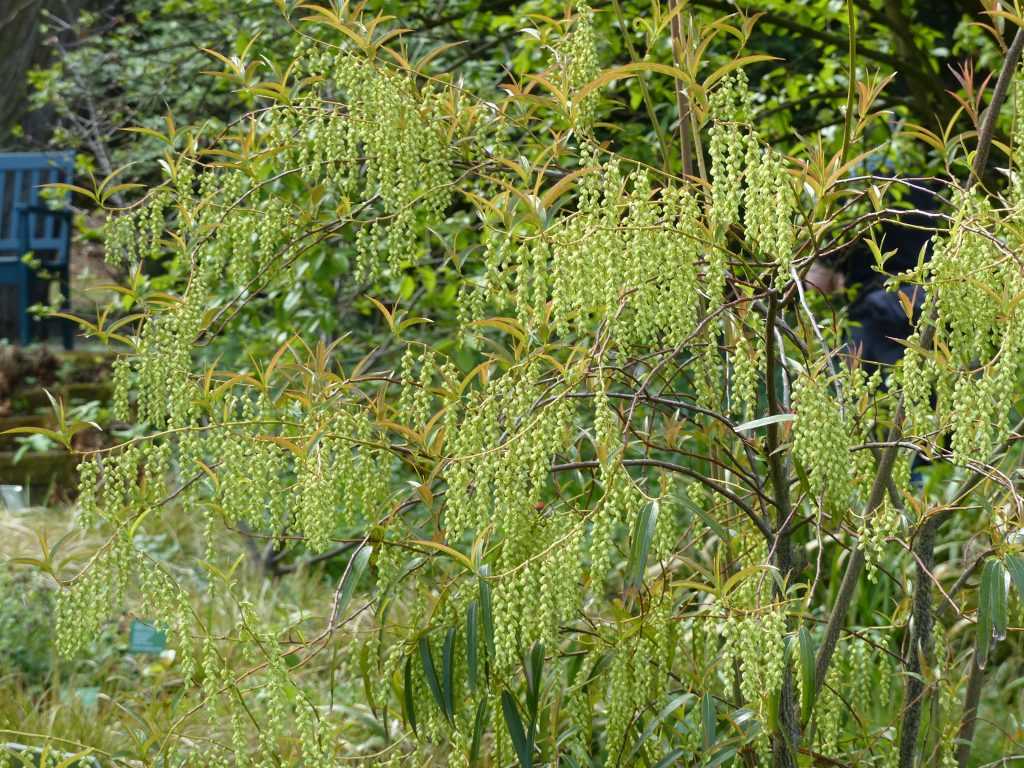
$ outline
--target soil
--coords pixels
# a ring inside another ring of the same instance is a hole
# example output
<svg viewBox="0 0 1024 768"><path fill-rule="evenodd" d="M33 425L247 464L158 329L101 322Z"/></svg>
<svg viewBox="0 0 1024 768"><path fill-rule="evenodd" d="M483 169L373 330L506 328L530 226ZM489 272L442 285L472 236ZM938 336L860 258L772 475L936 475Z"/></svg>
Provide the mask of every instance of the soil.
<svg viewBox="0 0 1024 768"><path fill-rule="evenodd" d="M25 348L17 347L7 343L0 343L0 416L12 414L11 395L24 385L31 384L42 386L50 386L54 384L61 361L51 349L41 346L36 346Z"/></svg>

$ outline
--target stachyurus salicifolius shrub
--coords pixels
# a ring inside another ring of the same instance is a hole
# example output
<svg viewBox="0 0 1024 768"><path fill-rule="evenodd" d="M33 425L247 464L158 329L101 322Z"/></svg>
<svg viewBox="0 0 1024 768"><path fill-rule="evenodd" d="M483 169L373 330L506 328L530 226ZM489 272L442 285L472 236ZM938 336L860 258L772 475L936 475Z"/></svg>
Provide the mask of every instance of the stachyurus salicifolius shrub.
<svg viewBox="0 0 1024 768"><path fill-rule="evenodd" d="M126 270L135 314L115 331L130 347L115 369L121 415L149 426L145 436L86 456L81 468L81 521L109 539L81 572L60 575L59 649L74 655L126 601L167 629L182 669L181 716L149 748L158 765L515 765L967 765L985 677L995 665L1019 670L1020 637L1009 624L1008 583L1024 588L1015 421L1024 351L1019 164L1002 190L980 185L997 117L1017 114L1016 40L973 144L937 141L950 158L944 212L934 215L934 257L897 279L927 292L902 362L868 376L826 300L803 285L809 268L904 212L889 202L914 181L868 176L852 150L882 116L871 106L883 84L868 78L852 87L842 146L785 155L759 134L746 56L710 73L693 54L604 69L589 7L554 25L548 68L529 83L482 95L405 57L393 24L307 4L289 71L256 79L243 61L223 73L258 103L213 144L200 143L183 130L166 137L165 182L108 223L108 259ZM272 307L274 285L302 279L304 262L324 253L343 253L369 318L339 339L280 338L269 360L214 360L219 343ZM290 623L259 616L221 546L234 532L257 537L281 557L346 563L317 616ZM680 168L652 168L618 153L601 92L614 79L674 77L685 91ZM206 548L199 591L132 544L157 518L172 513L203 521ZM402 279L429 262L457 308L420 305L428 289L401 293ZM701 30L656 15L652 29L687 52L726 24ZM179 279L157 290L139 275L151 254L170 260ZM374 753L354 747L351 733L375 722ZM341 656L340 682L311 673L324 658ZM233 606L218 625L199 606L216 600Z"/></svg>

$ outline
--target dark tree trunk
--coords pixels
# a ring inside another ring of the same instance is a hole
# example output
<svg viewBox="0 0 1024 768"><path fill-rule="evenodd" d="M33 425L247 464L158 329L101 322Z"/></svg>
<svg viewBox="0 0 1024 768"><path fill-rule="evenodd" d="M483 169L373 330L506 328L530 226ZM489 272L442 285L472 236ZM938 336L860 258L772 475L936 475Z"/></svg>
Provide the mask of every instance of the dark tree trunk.
<svg viewBox="0 0 1024 768"><path fill-rule="evenodd" d="M82 8L99 5L98 0L11 0L0 4L0 55L0 129L0 149L20 149L43 146L51 135L52 115L46 110L29 111L27 74L32 67L45 66L49 58L49 49L44 43L40 29L46 18L44 11L64 20L76 19ZM20 126L20 137L11 132L15 126Z"/></svg>

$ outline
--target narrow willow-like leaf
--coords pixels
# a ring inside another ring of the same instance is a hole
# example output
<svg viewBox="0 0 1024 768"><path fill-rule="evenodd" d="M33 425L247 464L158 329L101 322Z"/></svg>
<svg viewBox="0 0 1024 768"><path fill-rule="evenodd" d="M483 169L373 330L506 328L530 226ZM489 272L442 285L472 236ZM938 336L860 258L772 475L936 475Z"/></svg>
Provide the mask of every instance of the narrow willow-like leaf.
<svg viewBox="0 0 1024 768"><path fill-rule="evenodd" d="M413 731L414 734L418 735L415 711L415 706L413 692L412 667L412 658L410 655L406 660L404 675L404 689L403 694L405 719Z"/></svg>
<svg viewBox="0 0 1024 768"><path fill-rule="evenodd" d="M480 568L481 577L479 584L481 618L484 632L484 636L488 657L492 660L495 655L493 609L492 611L492 590L486 577L489 576L489 567L485 565Z"/></svg>
<svg viewBox="0 0 1024 768"><path fill-rule="evenodd" d="M540 696L544 659L544 645L538 642L533 645L529 658L526 670L527 694L527 709L532 727L536 722Z"/></svg>
<svg viewBox="0 0 1024 768"><path fill-rule="evenodd" d="M638 516L634 529L630 558L629 575L627 583L628 587L637 588L641 585L651 545L655 532L660 506L656 499L650 503L645 505Z"/></svg>
<svg viewBox="0 0 1024 768"><path fill-rule="evenodd" d="M515 701L508 691L502 691L501 700L504 719L520 764L520 768L532 768L532 740L528 740Z"/></svg>
<svg viewBox="0 0 1024 768"><path fill-rule="evenodd" d="M486 699L482 699L478 704L474 723L473 737L470 749L469 760L471 766L475 766L480 758L480 749L487 722L487 704Z"/></svg>
<svg viewBox="0 0 1024 768"><path fill-rule="evenodd" d="M425 679L439 709L447 716L447 712L443 695L440 683L438 679L428 639L426 636L422 636L419 640L418 644L420 657Z"/></svg>
<svg viewBox="0 0 1024 768"><path fill-rule="evenodd" d="M1006 639L1008 620L1006 578L1003 566L998 560L992 560L993 567L992 604L992 615L993 635L994 641L1000 641Z"/></svg>
<svg viewBox="0 0 1024 768"><path fill-rule="evenodd" d="M454 719L454 650L456 635L455 628L450 628L447 633L443 647L442 674L444 709L446 715L450 721Z"/></svg>
<svg viewBox="0 0 1024 768"><path fill-rule="evenodd" d="M815 649L812 637L806 627L801 627L799 633L801 672L801 716L804 723L808 722L814 705L815 685Z"/></svg>
<svg viewBox="0 0 1024 768"><path fill-rule="evenodd" d="M374 687L370 678L370 658L371 648L370 644L366 644L360 649L358 659L360 676L363 683L364 694L371 711L377 717L377 706L373 691Z"/></svg>
<svg viewBox="0 0 1024 768"><path fill-rule="evenodd" d="M467 651L468 683L471 692L475 692L477 686L478 664L478 654L477 650L478 638L478 632L477 601L472 601L467 608Z"/></svg>
<svg viewBox="0 0 1024 768"><path fill-rule="evenodd" d="M668 768L671 766L675 766L680 764L680 760L686 753L683 749L677 748L669 753L655 764L654 768Z"/></svg>
<svg viewBox="0 0 1024 768"><path fill-rule="evenodd" d="M994 595L996 587L996 561L990 559L984 564L979 591L976 630L976 662L979 668L984 669L987 663L988 655L992 637L994 604L995 600Z"/></svg>
<svg viewBox="0 0 1024 768"><path fill-rule="evenodd" d="M1017 555L1008 555L1004 557L1003 564L1010 575L1012 582L1017 590L1019 599L1024 601L1024 557Z"/></svg>
<svg viewBox="0 0 1024 768"><path fill-rule="evenodd" d="M705 693L702 699L701 706L703 745L705 750L709 750L717 740L716 709L714 699L710 693Z"/></svg>
<svg viewBox="0 0 1024 768"><path fill-rule="evenodd" d="M726 747L716 753L706 765L705 768L714 768L725 763L735 756L737 752L736 747Z"/></svg>
<svg viewBox="0 0 1024 768"><path fill-rule="evenodd" d="M738 433L749 431L765 426L776 423L789 422L794 421L796 415L789 413L776 414L755 419L741 424L734 427L734 431Z"/></svg>
<svg viewBox="0 0 1024 768"><path fill-rule="evenodd" d="M338 622L343 616L365 569L372 553L372 547L363 543L349 561L344 572L339 597L333 612L334 620Z"/></svg>
<svg viewBox="0 0 1024 768"><path fill-rule="evenodd" d="M730 538L729 534L723 526L703 509L689 501L684 495L680 499L682 506L690 512L700 518L703 523L722 540L725 541Z"/></svg>
<svg viewBox="0 0 1024 768"><path fill-rule="evenodd" d="M684 693L674 697L658 712L657 716L650 721L641 735L634 744L630 752L625 761L626 764L633 764L635 757L643 745L665 719L674 712L688 700L694 697L692 693Z"/></svg>

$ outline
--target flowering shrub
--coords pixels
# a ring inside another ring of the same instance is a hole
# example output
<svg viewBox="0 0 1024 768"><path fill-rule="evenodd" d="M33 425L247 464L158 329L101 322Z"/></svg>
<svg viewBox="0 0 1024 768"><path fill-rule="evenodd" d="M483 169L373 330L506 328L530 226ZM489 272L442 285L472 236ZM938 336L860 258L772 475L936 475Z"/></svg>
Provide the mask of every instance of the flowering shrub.
<svg viewBox="0 0 1024 768"><path fill-rule="evenodd" d="M290 69L253 82L243 61L224 72L260 104L210 146L181 134L167 136L166 181L108 224L108 258L138 277L147 254L165 254L183 275L161 287L128 281L136 312L118 331L131 346L115 369L119 409L151 428L145 437L87 455L81 467L81 523L105 532L109 541L80 572L59 575L58 645L74 655L127 600L168 630L183 673L181 717L152 744L158 765L341 765L353 757L384 765L894 765L967 763L985 667L1009 664L1006 574L1024 587L1015 485L1017 384L1023 359L1018 174L1001 194L975 184L994 131L981 124L973 174L948 180L949 214L936 217L934 258L898 280L926 287L927 299L902 362L869 377L832 323L825 298L804 293L803 274L814 264L900 212L884 196L904 182L854 175L849 147L875 119L869 87L851 95L842 149L786 157L761 137L742 58L709 74L689 58L603 70L591 9L581 5L560 31L546 71L498 100L408 61L396 31L380 19L308 5ZM338 339L285 338L268 360L211 362L207 350L233 333L241 309L282 283L302 280L305 261L332 248L352 255L350 274L391 334L371 347L363 326ZM601 92L612 79L668 76L685 87L692 116L682 150L698 169L688 178L617 155ZM258 616L219 544L236 530L270 543L283 557L346 560L318 615L275 624ZM168 513L203 519L207 536L201 596L133 542L153 521ZM422 293L394 288L428 261L459 296L457 317L419 308ZM967 575L945 594L968 633L931 603L938 557ZM354 755L347 740L354 710L380 725L378 752ZM320 654L342 654L348 679L325 690L305 672ZM955 470L939 489L911 480L915 454ZM868 575L899 592L877 607L852 600ZM955 519L986 553L975 562L957 542L935 549ZM230 624L216 625L197 601L230 603ZM1004 95L1020 51L1013 47L999 81ZM950 140L950 168L962 167L961 145ZM201 727L218 736L201 745L193 734Z"/></svg>

